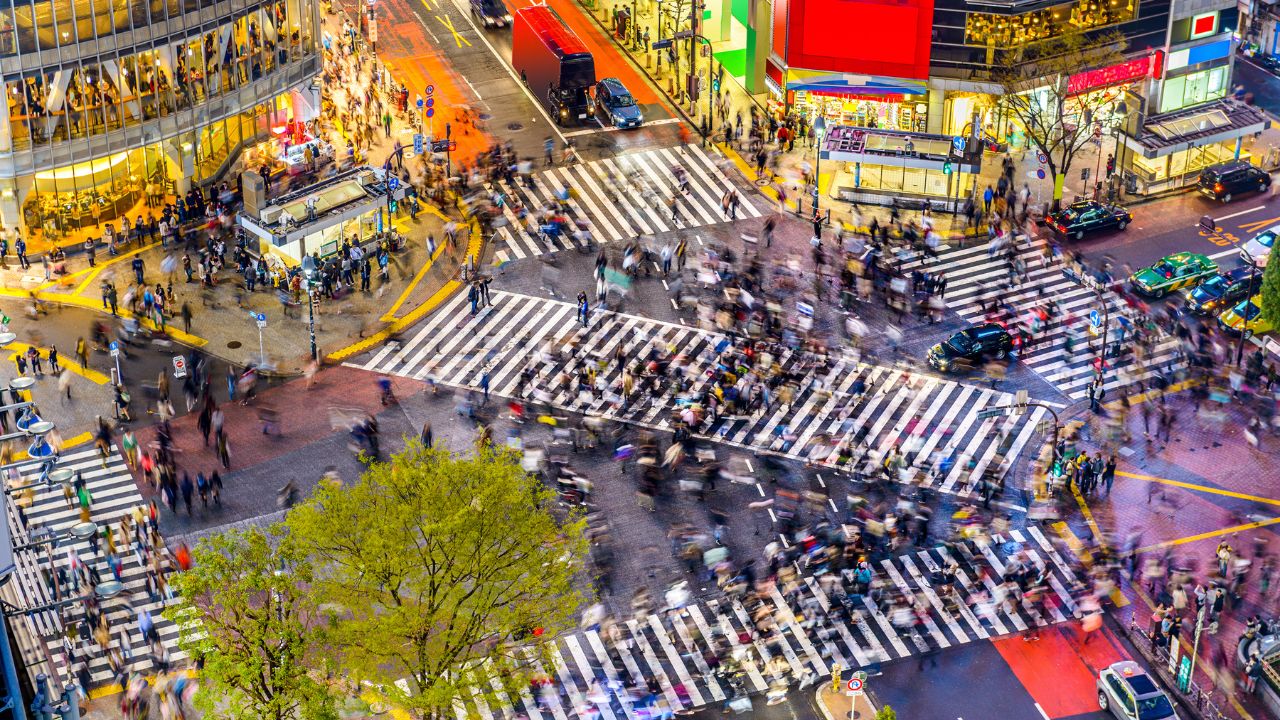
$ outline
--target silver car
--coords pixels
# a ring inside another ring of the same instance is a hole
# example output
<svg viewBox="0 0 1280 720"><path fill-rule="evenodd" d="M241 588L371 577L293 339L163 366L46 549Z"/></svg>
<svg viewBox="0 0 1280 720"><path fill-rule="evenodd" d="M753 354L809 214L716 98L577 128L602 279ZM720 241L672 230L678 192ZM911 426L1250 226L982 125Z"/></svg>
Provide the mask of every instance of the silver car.
<svg viewBox="0 0 1280 720"><path fill-rule="evenodd" d="M1151 676L1135 661L1123 661L1114 664L1100 672L1097 683L1099 705L1102 710L1107 711L1120 720L1179 720L1168 697L1155 683Z"/></svg>

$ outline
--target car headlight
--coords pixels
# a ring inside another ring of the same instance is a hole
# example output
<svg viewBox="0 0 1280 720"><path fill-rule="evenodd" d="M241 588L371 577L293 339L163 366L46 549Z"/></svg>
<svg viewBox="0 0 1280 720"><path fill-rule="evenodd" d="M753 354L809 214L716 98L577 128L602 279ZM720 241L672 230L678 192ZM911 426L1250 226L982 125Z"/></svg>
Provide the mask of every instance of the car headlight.
<svg viewBox="0 0 1280 720"><path fill-rule="evenodd" d="M511 23L513 19L512 15L508 14L507 14L503 16L503 20L507 23Z"/></svg>

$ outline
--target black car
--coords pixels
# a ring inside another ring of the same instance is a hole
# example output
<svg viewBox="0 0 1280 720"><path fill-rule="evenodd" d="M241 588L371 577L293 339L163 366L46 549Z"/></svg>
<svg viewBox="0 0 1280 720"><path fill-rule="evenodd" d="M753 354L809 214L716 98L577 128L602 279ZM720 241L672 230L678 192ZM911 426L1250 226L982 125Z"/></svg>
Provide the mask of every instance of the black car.
<svg viewBox="0 0 1280 720"><path fill-rule="evenodd" d="M1105 204L1092 201L1079 201L1057 212L1049 214L1046 218L1046 223L1052 230L1065 238L1080 240L1087 234L1107 230L1124 230L1132 220L1132 215L1123 207L1113 204Z"/></svg>
<svg viewBox="0 0 1280 720"><path fill-rule="evenodd" d="M1253 191L1264 192L1270 187L1271 177L1268 173L1246 161L1238 160L1212 165L1201 171L1198 182L1199 190L1201 194L1224 203L1229 202L1236 195Z"/></svg>
<svg viewBox="0 0 1280 720"><path fill-rule="evenodd" d="M620 80L613 78L605 78L595 85L595 104L597 113L602 114L608 122L619 129L640 127L643 122L643 112L633 97Z"/></svg>
<svg viewBox="0 0 1280 720"><path fill-rule="evenodd" d="M1183 291L1187 300L1186 309L1193 314L1202 315L1213 315L1233 306L1250 295L1250 280L1251 268L1244 266L1213 276L1196 287ZM1260 284L1260 280L1254 281Z"/></svg>
<svg viewBox="0 0 1280 720"><path fill-rule="evenodd" d="M1003 326L993 323L986 323L973 326L956 333L947 340L934 346L929 350L927 358L931 367L944 372L956 369L958 365L973 367L990 358L1004 356L1012 350L1014 341L1011 335Z"/></svg>
<svg viewBox="0 0 1280 720"><path fill-rule="evenodd" d="M479 18L486 28L497 27L508 27L513 21L512 15L502 0L471 0L470 5L472 14Z"/></svg>

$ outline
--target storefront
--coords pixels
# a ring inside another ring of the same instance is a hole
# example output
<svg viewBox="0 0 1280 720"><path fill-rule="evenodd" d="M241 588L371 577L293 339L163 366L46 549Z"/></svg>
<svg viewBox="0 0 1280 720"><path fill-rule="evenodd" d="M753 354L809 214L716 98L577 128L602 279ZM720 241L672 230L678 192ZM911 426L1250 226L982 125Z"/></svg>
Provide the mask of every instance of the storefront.
<svg viewBox="0 0 1280 720"><path fill-rule="evenodd" d="M793 110L811 120L821 114L829 125L891 129L917 133L926 133L928 119L927 82L841 73L827 73L791 69L784 72L770 66L770 109L778 114Z"/></svg>
<svg viewBox="0 0 1280 720"><path fill-rule="evenodd" d="M238 224L259 240L258 251L274 269L275 265L294 266L300 262L303 256L318 252L322 258L337 252L343 240L371 241L385 226L389 199L400 200L405 196L403 186L389 192L380 170L365 167L349 171L327 180L298 190L274 201L253 218L241 212L237 217Z"/></svg>
<svg viewBox="0 0 1280 720"><path fill-rule="evenodd" d="M837 126L829 130L824 140L821 155L822 160L835 162L835 170L829 193L833 199L859 203L885 205L906 200L908 205L928 202L933 209L948 210L958 206L971 190L980 169L980 152L952 159L952 137L881 129L866 129L848 126Z"/></svg>
<svg viewBox="0 0 1280 720"><path fill-rule="evenodd" d="M1131 194L1147 195L1191 185L1197 181L1199 171L1210 165L1238 158L1247 160L1250 155L1243 146L1243 138L1260 132L1270 126L1270 121L1261 110L1234 99L1229 98L1193 108L1151 117L1133 134L1124 133L1119 136L1126 152L1121 156L1121 167L1129 177L1128 190Z"/></svg>

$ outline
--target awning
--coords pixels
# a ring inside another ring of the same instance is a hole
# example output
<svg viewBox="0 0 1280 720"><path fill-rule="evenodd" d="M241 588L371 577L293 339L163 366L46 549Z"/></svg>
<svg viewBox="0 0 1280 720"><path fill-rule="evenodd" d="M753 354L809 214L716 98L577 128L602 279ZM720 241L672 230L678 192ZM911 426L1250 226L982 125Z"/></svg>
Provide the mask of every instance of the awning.
<svg viewBox="0 0 1280 720"><path fill-rule="evenodd" d="M787 69L786 74L786 90L855 95L923 95L928 93L927 81L895 78L847 73L835 73L807 70Z"/></svg>
<svg viewBox="0 0 1280 720"><path fill-rule="evenodd" d="M1167 156L1179 151L1231 140L1260 132L1270 126L1270 121L1262 111L1233 98L1226 98L1179 111L1148 117L1137 138L1122 133L1124 144L1148 159Z"/></svg>

